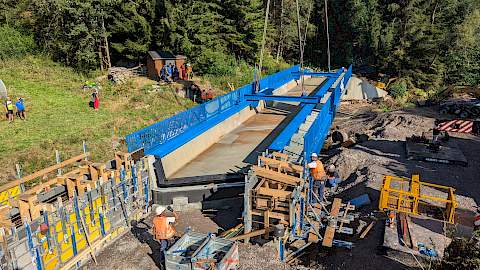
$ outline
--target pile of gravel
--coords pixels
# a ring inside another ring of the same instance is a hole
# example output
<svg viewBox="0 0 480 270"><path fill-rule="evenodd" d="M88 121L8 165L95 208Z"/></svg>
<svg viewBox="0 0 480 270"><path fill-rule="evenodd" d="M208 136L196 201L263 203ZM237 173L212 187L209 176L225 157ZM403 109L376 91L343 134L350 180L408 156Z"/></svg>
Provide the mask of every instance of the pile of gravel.
<svg viewBox="0 0 480 270"><path fill-rule="evenodd" d="M273 241L262 246L258 245L240 243L239 246L240 266L242 270L257 270L261 269L266 270L291 270L290 266L285 263L281 262L278 258L277 252L273 246Z"/></svg>

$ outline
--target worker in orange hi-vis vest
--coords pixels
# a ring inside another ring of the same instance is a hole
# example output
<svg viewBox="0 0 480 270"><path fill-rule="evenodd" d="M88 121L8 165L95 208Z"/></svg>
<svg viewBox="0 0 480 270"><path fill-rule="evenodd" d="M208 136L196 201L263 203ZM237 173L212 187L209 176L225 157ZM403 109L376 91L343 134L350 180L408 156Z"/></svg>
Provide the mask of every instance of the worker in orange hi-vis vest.
<svg viewBox="0 0 480 270"><path fill-rule="evenodd" d="M325 185L326 176L323 163L319 160L318 161L318 156L316 153L312 153L311 156L311 162L307 164L307 166L310 170L310 174L314 182L313 187L313 192L315 192L319 200L319 202L314 195L312 198L312 202L315 203L319 203L323 201Z"/></svg>
<svg viewBox="0 0 480 270"><path fill-rule="evenodd" d="M164 253L170 245L174 242L174 238L176 231L173 225L176 221L178 216L169 205L167 208L163 206L158 206L155 211L156 215L153 220L153 235L154 239L160 242L160 249L162 256L162 261L164 258ZM167 216L165 210L169 210L174 216Z"/></svg>

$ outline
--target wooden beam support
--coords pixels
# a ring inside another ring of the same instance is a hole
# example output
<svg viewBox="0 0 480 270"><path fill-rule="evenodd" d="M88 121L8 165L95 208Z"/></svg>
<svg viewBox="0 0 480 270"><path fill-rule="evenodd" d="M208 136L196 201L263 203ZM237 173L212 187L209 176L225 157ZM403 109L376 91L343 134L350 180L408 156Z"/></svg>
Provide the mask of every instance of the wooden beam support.
<svg viewBox="0 0 480 270"><path fill-rule="evenodd" d="M273 181L279 182L293 186L296 186L301 183L302 179L300 178L277 172L263 168L253 165L255 166L252 166L255 173L258 177L262 177L267 178Z"/></svg>
<svg viewBox="0 0 480 270"><path fill-rule="evenodd" d="M270 214L270 218L273 218L289 222L289 215L287 214L280 213L271 211ZM262 217L264 216L263 212L265 211L261 210L253 209L252 211L252 215L260 216Z"/></svg>
<svg viewBox="0 0 480 270"><path fill-rule="evenodd" d="M269 232L272 229L269 227L267 228L262 229L254 231L253 231L249 233L237 236L229 239L229 240L236 241L237 241L252 237L263 235Z"/></svg>
<svg viewBox="0 0 480 270"><path fill-rule="evenodd" d="M333 224L328 224L328 225L325 231L324 238L322 242L322 245L328 247L332 247L333 243L334 236L336 228L336 222L337 224L336 220ZM330 217L332 217L337 218L341 207L342 205L342 200L339 198L334 198L334 199L330 213Z"/></svg>
<svg viewBox="0 0 480 270"><path fill-rule="evenodd" d="M372 221L365 229L361 234L359 238L361 239L365 238L365 237L372 228L375 223L375 221Z"/></svg>
<svg viewBox="0 0 480 270"><path fill-rule="evenodd" d="M259 187L257 191L257 195L262 195L269 196L277 198L290 198L292 192L285 191L281 190L273 189L263 187Z"/></svg>
<svg viewBox="0 0 480 270"><path fill-rule="evenodd" d="M66 166L84 159L84 158L89 156L90 154L88 152L71 158L62 162L46 168L38 171L34 173L17 180L12 181L2 186L0 186L0 192L4 191L17 186L21 184L32 180L39 177L42 177L47 174L55 171Z"/></svg>

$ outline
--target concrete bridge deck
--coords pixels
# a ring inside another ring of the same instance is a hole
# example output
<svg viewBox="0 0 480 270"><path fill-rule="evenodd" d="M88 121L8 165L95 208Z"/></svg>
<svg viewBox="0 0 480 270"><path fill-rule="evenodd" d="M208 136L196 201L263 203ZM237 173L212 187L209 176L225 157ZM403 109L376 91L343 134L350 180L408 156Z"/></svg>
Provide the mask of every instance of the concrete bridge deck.
<svg viewBox="0 0 480 270"><path fill-rule="evenodd" d="M258 112L229 133L221 137L222 138L171 176L169 180L173 181L180 178L209 175L237 173L244 173L249 165L257 162L257 157L264 151L294 116L299 107L279 102L270 102L265 109ZM305 79L304 87L307 94L314 92L324 82L324 78L319 77ZM300 96L302 92L301 86L297 85L284 93L277 93L279 94L293 96Z"/></svg>

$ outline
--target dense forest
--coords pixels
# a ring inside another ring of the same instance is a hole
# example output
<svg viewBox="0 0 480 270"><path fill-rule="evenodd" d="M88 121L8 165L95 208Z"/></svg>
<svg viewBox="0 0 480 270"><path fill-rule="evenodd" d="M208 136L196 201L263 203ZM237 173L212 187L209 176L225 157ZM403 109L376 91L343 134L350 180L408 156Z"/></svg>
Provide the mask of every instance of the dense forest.
<svg viewBox="0 0 480 270"><path fill-rule="evenodd" d="M312 67L327 68L327 47L326 28L329 27L332 65L336 67L353 63L356 68L367 67L400 79L396 82L406 89L418 88L427 91L437 91L448 85L463 85L476 86L480 84L480 0L300 0L162 0L1 0L0 7L1 36L0 43L0 58L20 56L28 52L45 53L55 60L83 71L98 69L108 50L112 63L137 63L143 60L149 49L164 50L186 55L200 73L227 75L237 65L258 63L262 40L266 6L270 2L268 26L266 33L266 57L273 61L299 62L300 49L298 25L300 26L300 34L305 43L305 62ZM328 27L325 13L325 2L328 6ZM297 25L297 2L300 21Z"/></svg>

